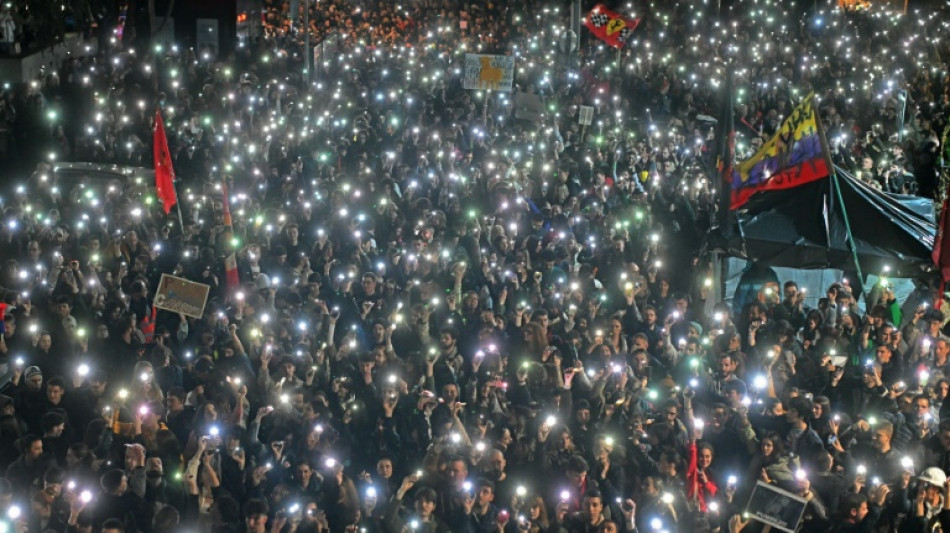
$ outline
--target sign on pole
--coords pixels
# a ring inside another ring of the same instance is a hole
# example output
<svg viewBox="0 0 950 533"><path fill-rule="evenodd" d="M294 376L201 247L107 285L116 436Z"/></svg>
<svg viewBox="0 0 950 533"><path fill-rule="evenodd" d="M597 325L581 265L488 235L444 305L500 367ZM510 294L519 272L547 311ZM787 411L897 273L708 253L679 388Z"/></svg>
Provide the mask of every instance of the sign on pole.
<svg viewBox="0 0 950 533"><path fill-rule="evenodd" d="M463 89L474 90L512 91L514 74L514 57L502 55L466 54L464 76L462 80Z"/></svg>
<svg viewBox="0 0 950 533"><path fill-rule="evenodd" d="M207 302L210 286L163 273L153 302L155 307L169 311L182 314L196 318L202 318L204 308Z"/></svg>
<svg viewBox="0 0 950 533"><path fill-rule="evenodd" d="M594 107L581 105L579 108L578 119L580 125L587 126L591 126L594 111Z"/></svg>
<svg viewBox="0 0 950 533"><path fill-rule="evenodd" d="M774 528L790 533L795 532L802 518L807 503L805 499L786 491L760 481L753 490L747 506L747 511L750 518L770 525Z"/></svg>

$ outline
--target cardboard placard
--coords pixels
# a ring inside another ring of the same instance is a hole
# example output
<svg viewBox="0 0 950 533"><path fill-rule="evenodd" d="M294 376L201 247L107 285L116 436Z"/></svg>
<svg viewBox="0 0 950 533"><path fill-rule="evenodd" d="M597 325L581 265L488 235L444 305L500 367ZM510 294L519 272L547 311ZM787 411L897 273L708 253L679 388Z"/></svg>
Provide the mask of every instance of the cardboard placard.
<svg viewBox="0 0 950 533"><path fill-rule="evenodd" d="M479 54L466 54L464 73L462 81L463 88L469 90L490 90L511 92L513 85L515 58L511 56Z"/></svg>
<svg viewBox="0 0 950 533"><path fill-rule="evenodd" d="M803 516L807 501L799 496L760 481L753 490L746 508L749 518L768 524L775 528L788 533L795 533L798 526Z"/></svg>
<svg viewBox="0 0 950 533"><path fill-rule="evenodd" d="M182 314L199 319L203 317L203 311L207 301L210 289L209 285L198 283L182 278L163 273L153 303L156 308Z"/></svg>
<svg viewBox="0 0 950 533"><path fill-rule="evenodd" d="M594 111L594 107L581 105L579 108L578 117L579 124L585 126L589 126L592 124L592 120Z"/></svg>

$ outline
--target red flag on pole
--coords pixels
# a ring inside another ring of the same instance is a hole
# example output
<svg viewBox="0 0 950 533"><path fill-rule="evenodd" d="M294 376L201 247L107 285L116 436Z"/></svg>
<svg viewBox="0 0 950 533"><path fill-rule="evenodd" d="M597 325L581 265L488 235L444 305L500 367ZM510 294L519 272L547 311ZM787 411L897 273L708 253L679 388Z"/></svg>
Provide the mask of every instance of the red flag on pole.
<svg viewBox="0 0 950 533"><path fill-rule="evenodd" d="M640 18L630 19L608 9L602 4L597 4L584 19L584 25L598 38L615 48L622 48L639 23Z"/></svg>
<svg viewBox="0 0 950 533"><path fill-rule="evenodd" d="M171 209L177 202L177 196L174 187L174 170L160 111L156 111L154 128L153 151L157 196L161 201L166 214L170 213Z"/></svg>

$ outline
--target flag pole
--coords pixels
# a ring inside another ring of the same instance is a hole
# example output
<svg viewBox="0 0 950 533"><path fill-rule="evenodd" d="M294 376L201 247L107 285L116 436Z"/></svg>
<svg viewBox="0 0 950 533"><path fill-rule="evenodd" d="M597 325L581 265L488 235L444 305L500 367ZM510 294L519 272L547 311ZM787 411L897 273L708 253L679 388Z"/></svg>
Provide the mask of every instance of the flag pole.
<svg viewBox="0 0 950 533"><path fill-rule="evenodd" d="M731 183L734 166L734 126L733 122L734 110L734 90L732 62L726 64L726 77L720 102L719 116L716 139L717 153L716 170L719 181L716 216L714 222L716 230L711 258L713 264L712 277L713 300L717 303L722 300L725 294L725 273L727 269L728 252L733 235L733 222L731 204Z"/></svg>
<svg viewBox="0 0 950 533"><path fill-rule="evenodd" d="M222 177L221 187L223 203L223 223L226 228L224 235L226 239L225 247L228 251L225 255L226 297L226 301L231 302L232 298L235 297L241 298L236 294L240 287L240 278L237 268L233 224L230 209L230 204L229 189L227 183L227 177Z"/></svg>
<svg viewBox="0 0 950 533"><path fill-rule="evenodd" d="M827 142L820 114L817 109L816 104L816 97L812 96L810 105L814 107L813 111L816 127L822 147L823 154L830 174L832 186L839 204L845 224L846 234L852 253L853 259L860 283L863 288L864 278L860 264L857 249L851 228L849 219L837 175Z"/></svg>
<svg viewBox="0 0 950 533"><path fill-rule="evenodd" d="M176 200L175 204L179 220L180 226L180 231L182 243L183 245L185 241L183 218L182 213L180 208L181 202L179 201L179 197L177 193L177 176L172 182Z"/></svg>
<svg viewBox="0 0 950 533"><path fill-rule="evenodd" d="M903 142L904 132L904 126L906 118L907 99L907 95L906 90L901 90L898 95L900 102L901 100L902 106L901 111L899 116L898 143Z"/></svg>

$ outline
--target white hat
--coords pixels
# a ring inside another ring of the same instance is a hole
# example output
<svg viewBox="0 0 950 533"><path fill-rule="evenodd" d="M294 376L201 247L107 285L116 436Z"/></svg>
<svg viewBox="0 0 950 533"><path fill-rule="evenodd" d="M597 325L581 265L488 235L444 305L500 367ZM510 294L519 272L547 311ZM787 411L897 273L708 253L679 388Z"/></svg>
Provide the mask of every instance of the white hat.
<svg viewBox="0 0 950 533"><path fill-rule="evenodd" d="M937 467L931 467L924 470L922 474L918 477L920 481L939 487L943 487L947 480L947 476L943 470Z"/></svg>

